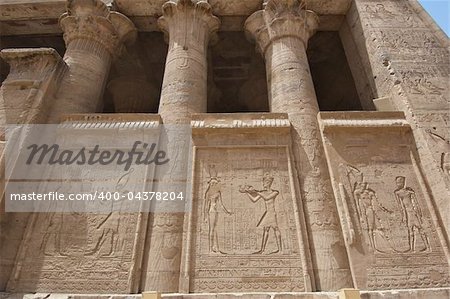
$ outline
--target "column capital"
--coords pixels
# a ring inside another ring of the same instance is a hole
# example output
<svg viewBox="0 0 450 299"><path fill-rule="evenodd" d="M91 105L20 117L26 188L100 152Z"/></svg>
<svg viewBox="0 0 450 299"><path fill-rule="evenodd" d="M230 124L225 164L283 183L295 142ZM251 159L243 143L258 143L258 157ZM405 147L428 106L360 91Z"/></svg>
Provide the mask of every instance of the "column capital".
<svg viewBox="0 0 450 299"><path fill-rule="evenodd" d="M106 4L99 0L67 0L67 12L61 16L59 22L64 34L64 39L67 46L73 41L77 39L84 39L93 40L103 45L110 54L114 57L119 56L125 43L131 43L135 40L137 33L135 26L126 16L118 12L110 11Z"/></svg>
<svg viewBox="0 0 450 299"><path fill-rule="evenodd" d="M318 28L319 22L318 16L312 11L305 9L305 1L301 0L266 0L263 5L263 9L256 12L247 19L244 26L248 38L256 41L259 51L264 55L268 47L273 41L286 37L294 37L300 39L306 47L309 39L315 32Z"/></svg>
<svg viewBox="0 0 450 299"><path fill-rule="evenodd" d="M209 41L210 36L218 30L220 26L220 20L212 14L212 9L210 4L205 0L169 0L162 6L163 14L158 21L159 26L166 36L173 40L177 40L180 38L184 38L184 42L183 47L200 45L205 44Z"/></svg>
<svg viewBox="0 0 450 299"><path fill-rule="evenodd" d="M38 80L42 80L44 74L51 71L55 65L60 64L58 63L65 64L57 51L51 48L20 48L18 49L3 49L0 53L0 57L10 65L11 69L5 83L14 80L28 80L33 79Z"/></svg>

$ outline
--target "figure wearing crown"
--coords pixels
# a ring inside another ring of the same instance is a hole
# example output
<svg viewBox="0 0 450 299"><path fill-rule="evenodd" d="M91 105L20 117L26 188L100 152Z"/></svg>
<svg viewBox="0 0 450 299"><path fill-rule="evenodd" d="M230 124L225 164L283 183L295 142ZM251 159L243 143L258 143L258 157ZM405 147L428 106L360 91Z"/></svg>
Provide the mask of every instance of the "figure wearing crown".
<svg viewBox="0 0 450 299"><path fill-rule="evenodd" d="M281 252L282 248L281 235L280 230L278 226L277 215L275 207L275 198L279 195L279 191L275 190L271 188L274 178L267 173L263 176L263 190L259 191L248 185L240 186L239 192L246 194L253 203L255 203L261 199L263 199L265 204L265 211L257 225L257 227L263 227L263 233L261 249L253 254L261 254L265 252L266 246L268 241L270 230L272 229L276 238L277 250L276 250L268 254L272 254Z"/></svg>

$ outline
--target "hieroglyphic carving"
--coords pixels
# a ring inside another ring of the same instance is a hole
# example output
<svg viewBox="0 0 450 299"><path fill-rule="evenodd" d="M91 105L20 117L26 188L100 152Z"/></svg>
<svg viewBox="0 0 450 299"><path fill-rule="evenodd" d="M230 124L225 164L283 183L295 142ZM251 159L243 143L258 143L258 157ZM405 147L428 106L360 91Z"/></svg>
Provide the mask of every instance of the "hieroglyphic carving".
<svg viewBox="0 0 450 299"><path fill-rule="evenodd" d="M161 95L161 103L159 111L165 123L189 123L189 113L198 113L206 111L207 81L207 65L206 52L210 39L213 38L220 25L219 19L213 15L210 4L206 1L199 1L182 0L178 1L168 1L162 6L163 16L158 19L158 24L166 36L169 46Z"/></svg>
<svg viewBox="0 0 450 299"><path fill-rule="evenodd" d="M200 183L195 185L194 198L208 197L216 202L216 210L209 208L209 215L215 222L214 233L211 237L211 221L205 223L203 219L208 211L200 202L193 212L203 217L194 217L194 251L190 285L190 292L221 291L274 291L281 290L300 291L305 289L301 256L297 232L298 226L293 210L293 187L290 183L286 147L233 148L197 148L195 181ZM258 190L253 187L260 183L263 179L263 190ZM214 246L216 250L211 250L211 241Z"/></svg>
<svg viewBox="0 0 450 299"><path fill-rule="evenodd" d="M427 95L442 95L442 98L449 102L449 99L445 99L446 93L445 95L446 85L440 86L440 84L433 83L433 81L440 78L445 76L445 74L441 73L439 69L435 69L427 67L419 70L413 68L411 69L400 70L399 72L407 90L409 92L412 94Z"/></svg>
<svg viewBox="0 0 450 299"><path fill-rule="evenodd" d="M410 267L415 267L409 261L411 255L421 255L415 261L424 268L433 269L436 273L440 273L435 283L449 284L447 266L442 266L436 262L423 259L423 255L431 251L435 259L445 263L446 259L430 218L430 214L425 212L427 207L423 197L419 199L413 188L405 187L404 183L407 178L397 175L409 171L403 166L397 165L389 168L378 165L371 166L367 165L360 167L362 173L366 174L373 187L369 189L367 181L355 182L355 188L346 183L347 196L354 188L354 204L350 201L349 206L358 218L352 220L359 228L360 234L356 237L366 241L367 247L363 246L359 254L350 250L354 266L360 254L374 257L374 265L368 265L367 272L367 287L376 289L385 287L394 288L401 282L405 287L414 285L413 281L405 278L403 273ZM377 277L381 272L392 280L390 286L383 286ZM397 271L388 263L379 263L378 260L388 260L398 266L401 271ZM347 176L341 176L341 182L347 181ZM427 270L421 270L419 275L424 276ZM359 246L357 240L353 245L356 250ZM354 275L361 279L360 273ZM357 212L359 199L359 213ZM408 176L411 181L414 177ZM407 149L401 146L401 150ZM349 196L344 200L349 200ZM409 172L413 171L410 167Z"/></svg>
<svg viewBox="0 0 450 299"><path fill-rule="evenodd" d="M418 202L415 191L411 188L406 186L406 177L402 176L397 176L395 180L397 188L394 193L398 202L401 207L402 215L401 222L406 225L408 230L409 252L416 252L416 230L419 234L425 247L421 251L431 251L429 240L424 230L423 221L423 215L422 210Z"/></svg>
<svg viewBox="0 0 450 299"><path fill-rule="evenodd" d="M361 13L371 19L370 26L373 27L377 27L382 26L387 28L391 27L395 24L402 27L408 27L418 22L418 18L411 8L408 4L402 3L402 1L360 1L363 2L362 5Z"/></svg>
<svg viewBox="0 0 450 299"><path fill-rule="evenodd" d="M279 191L271 189L272 184L274 180L267 172L263 178L263 190L259 191L248 185L241 186L239 191L246 194L250 199L251 201L255 203L261 199L264 200L265 206L265 211L258 223L257 227L263 227L263 232L261 248L259 251L255 252L255 254L260 254L265 253L270 231L273 229L274 234L277 246L277 249L271 252L270 254L277 253L281 252L282 248L282 244L281 233L278 225L276 208L275 207L275 200L279 194Z"/></svg>
<svg viewBox="0 0 450 299"><path fill-rule="evenodd" d="M388 119L389 113L380 112L369 115L353 113L352 125L341 125L339 121L334 121L341 117L340 113L320 113L324 128L323 135L325 139L326 151L334 189L337 198L341 221L346 237L346 244L354 279L358 288L377 289L440 286L450 286L447 242L442 233L441 222L437 221L432 199L423 181L417 158L416 147L411 131L402 125L399 118L395 123ZM376 116L379 117L377 126L369 126Z"/></svg>
<svg viewBox="0 0 450 299"><path fill-rule="evenodd" d="M372 41L376 42L379 48L389 52L390 57L395 61L401 60L420 61L430 63L446 63L445 58L447 54L448 57L448 50L440 44L438 39L426 29L405 29L401 31L395 31L381 28L376 30L371 31L370 34Z"/></svg>
<svg viewBox="0 0 450 299"><path fill-rule="evenodd" d="M208 223L209 229L209 249L211 253L220 253L224 254L224 252L219 249L219 245L217 228L219 217L219 209L221 209L230 216L232 214L226 208L223 203L220 182L214 169L210 169L210 173L211 177L208 182L208 186L204 198L204 202L203 217L204 221Z"/></svg>
<svg viewBox="0 0 450 299"><path fill-rule="evenodd" d="M367 72L373 76L378 96L390 96L396 107L400 110L405 112L407 120L412 124L416 140L419 145L418 151L426 177L433 178L432 191L437 207L437 211L444 223L444 229L448 235L450 224L449 213L441 212L447 210L449 193L449 180L442 170L442 160L447 159L444 151L438 150L433 140L425 130L435 127L441 132L448 131L448 116L443 117L448 109L450 103L448 86L449 74L449 63L448 38L438 27L419 4L415 1L402 0L392 1L355 0L349 12L349 16L360 24L352 27L353 35L358 43L357 36L365 35L364 47L360 47L360 55L368 57ZM374 11L381 3L389 13L379 11L378 18L374 18L370 11ZM409 22L403 21L410 15Z"/></svg>
<svg viewBox="0 0 450 299"><path fill-rule="evenodd" d="M63 172L53 169L44 170L55 176L43 176L38 187L38 193L52 191L64 193L66 197L70 194L79 195L110 192L119 194L119 198L90 200L88 205L76 200L69 200L52 203L47 212L31 214L20 249L17 254L15 267L10 277L7 288L10 292L26 292L30 291L76 293L86 292L91 293L129 293L137 291L138 275L138 266L141 261L143 242L143 229L147 224L147 215L140 213L142 206L136 205L136 209L131 210L132 206L123 196L132 192L144 190L148 181L147 175L152 172L150 166L136 166L124 171L118 164L108 164L96 168L67 166ZM67 117L67 122L58 127L61 138L57 141L63 148L73 148L78 144L86 145L89 137L101 143L100 135L92 135L94 131L102 135L113 132L117 134L119 140L124 139L116 132L122 123L127 125L121 127L127 136L133 138L132 132L140 137L137 128L152 128L151 134L146 130L147 137L159 132L157 125L160 117L121 115L116 116L96 114L97 115L76 115ZM127 141L122 142L115 140L107 148L112 149L123 148ZM115 129L107 126L114 123Z"/></svg>
<svg viewBox="0 0 450 299"><path fill-rule="evenodd" d="M317 120L317 114L319 109L306 51L308 40L312 37L319 27L319 18L315 12L308 10L308 2L299 0L292 1L274 0L264 1L263 9L252 14L246 21L244 26L248 37L256 40L257 48L264 56L266 65L268 83L270 111L288 113L293 130L293 151L295 158L302 195L305 200L306 220L310 230L311 241L315 249L313 253L316 264L317 274L316 282L319 288L323 290L339 289L351 284L351 277L335 206L331 192L328 175L323 157L323 147L321 143ZM336 253L333 257L327 254L331 250ZM339 279L329 279L332 277L339 277Z"/></svg>
<svg viewBox="0 0 450 299"><path fill-rule="evenodd" d="M379 82L395 74L396 70L402 72L396 76L403 84L408 94L434 95L439 94L446 98L446 79L441 80L429 72L431 68L440 68L444 70L438 77L448 77L448 69L449 53L444 39L436 33L422 16L416 12L418 6L408 1L376 1L358 0L356 8L360 18L370 56L373 61L375 78ZM387 56L392 60L392 66L387 73L374 57ZM379 92L387 94L392 86L385 86L380 86ZM418 101L423 97L418 97L410 100L413 104ZM398 84L394 79L391 84Z"/></svg>
<svg viewBox="0 0 450 299"><path fill-rule="evenodd" d="M18 255L17 263L8 284L8 290L12 292L35 291L107 293L105 292L131 293L134 287L136 255L135 254L137 238L136 231L141 224L139 214L112 212L108 214L88 214L69 211L65 213L39 213L33 214L27 229L25 237Z"/></svg>
<svg viewBox="0 0 450 299"><path fill-rule="evenodd" d="M429 140L433 142L433 148L437 154L437 155L440 159L438 160L440 164L440 167L445 174L449 176L450 176L450 139L445 138L442 134L438 134L435 129L427 129L426 132L427 132L429 136Z"/></svg>
<svg viewBox="0 0 450 299"><path fill-rule="evenodd" d="M351 175L355 170L358 174L359 179L351 186L352 194L361 225L367 232L370 247L378 252L384 252L378 248L375 239L375 233L379 233L384 240L389 242L391 247L392 247L391 241L389 236L389 232L386 232L386 228L388 231L390 227L385 227L382 220L383 216L381 214L382 212L393 213L383 206L380 202L375 191L369 187L367 182L364 181L364 176L356 167L341 165L346 169L349 182L352 182Z"/></svg>

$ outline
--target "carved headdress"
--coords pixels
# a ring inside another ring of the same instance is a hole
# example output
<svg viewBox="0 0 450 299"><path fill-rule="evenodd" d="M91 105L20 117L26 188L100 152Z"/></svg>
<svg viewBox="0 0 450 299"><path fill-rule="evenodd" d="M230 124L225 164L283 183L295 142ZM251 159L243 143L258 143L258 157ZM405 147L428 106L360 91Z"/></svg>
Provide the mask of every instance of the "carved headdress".
<svg viewBox="0 0 450 299"><path fill-rule="evenodd" d="M265 182L269 182L271 184L273 183L274 179L268 172L264 174L263 180L264 184Z"/></svg>
<svg viewBox="0 0 450 299"><path fill-rule="evenodd" d="M208 165L208 169L209 177L208 184L209 184L214 181L216 182L220 182L220 180L218 176L218 172L214 165Z"/></svg>

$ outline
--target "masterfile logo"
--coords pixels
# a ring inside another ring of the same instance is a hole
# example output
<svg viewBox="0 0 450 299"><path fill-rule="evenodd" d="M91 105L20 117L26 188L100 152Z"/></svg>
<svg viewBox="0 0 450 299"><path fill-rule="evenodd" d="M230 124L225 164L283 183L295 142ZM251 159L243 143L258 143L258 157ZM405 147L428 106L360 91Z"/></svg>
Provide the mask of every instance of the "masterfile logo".
<svg viewBox="0 0 450 299"><path fill-rule="evenodd" d="M108 213L112 211L133 212L151 211L156 212L183 212L190 208L189 197L191 185L190 171L191 139L191 129L189 125L157 125L147 126L141 122L127 122L126 126L114 125L99 126L88 122L74 125L67 123L59 125L21 125L9 126L6 131L7 146L5 150L6 159L6 210L12 212L77 212Z"/></svg>
<svg viewBox="0 0 450 299"><path fill-rule="evenodd" d="M149 164L161 165L166 164L171 160L167 158L167 153L162 150L157 150L157 143L150 144L140 141L135 141L132 146L130 151L101 149L100 145L95 145L93 149L89 150L84 147L78 150L62 150L58 144L49 145L47 144L33 144L27 147L30 152L29 156L26 162L27 166L35 164L42 165L45 158L49 165L65 165L69 166L74 164L81 165L106 165L115 163L124 166L124 171L128 171L132 164L141 165L151 165Z"/></svg>

